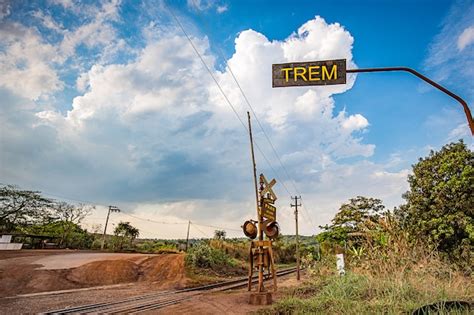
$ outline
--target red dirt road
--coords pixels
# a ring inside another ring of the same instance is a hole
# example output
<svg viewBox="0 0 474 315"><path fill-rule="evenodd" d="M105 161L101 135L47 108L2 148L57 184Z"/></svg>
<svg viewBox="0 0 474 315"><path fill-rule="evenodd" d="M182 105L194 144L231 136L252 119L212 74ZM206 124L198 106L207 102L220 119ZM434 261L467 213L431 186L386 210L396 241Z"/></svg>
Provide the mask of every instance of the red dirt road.
<svg viewBox="0 0 474 315"><path fill-rule="evenodd" d="M184 255L176 254L150 255L146 257L136 257L126 254L121 259L93 261L75 268L50 270L36 269L43 266L32 263L49 255L54 260L54 255L66 253L48 251L44 253L18 252L19 256L8 254L8 259L0 259L0 294L0 314L13 314L38 313L88 304L116 301L146 294L184 287L193 282L185 277L184 260ZM149 314L245 314L253 312L262 307L248 305L248 293L245 289L226 292L206 293L194 297L190 300L149 313ZM279 288L297 285L294 275L288 275L278 279ZM70 292L60 292L32 294L10 297L16 293L26 293L60 289L75 289ZM121 283L117 285L95 286L105 283ZM8 265L8 276L3 272ZM281 294L277 293L273 300L278 299ZM78 255L82 252L73 252Z"/></svg>
<svg viewBox="0 0 474 315"><path fill-rule="evenodd" d="M139 281L152 282L154 287L166 289L179 288L185 286L187 280L185 276L184 263L184 255L174 254L153 255L133 254L121 254L73 251L21 251L14 253L0 253L0 297L13 296L20 294L50 291L135 282Z"/></svg>

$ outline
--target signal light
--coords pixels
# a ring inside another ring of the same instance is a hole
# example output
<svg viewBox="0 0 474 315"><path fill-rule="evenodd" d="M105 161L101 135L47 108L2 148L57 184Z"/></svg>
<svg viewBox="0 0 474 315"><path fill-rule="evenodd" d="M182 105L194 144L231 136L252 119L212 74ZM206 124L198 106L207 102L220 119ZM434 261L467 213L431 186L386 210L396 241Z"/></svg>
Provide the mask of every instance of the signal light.
<svg viewBox="0 0 474 315"><path fill-rule="evenodd" d="M255 239L257 237L258 231L254 221L252 220L247 220L249 221L245 221L242 227L243 229L244 234L251 239Z"/></svg>
<svg viewBox="0 0 474 315"><path fill-rule="evenodd" d="M279 234L279 228L280 230L278 223L275 221L274 221L267 220L263 222L264 227L263 230L265 234L268 238L273 239L277 238Z"/></svg>

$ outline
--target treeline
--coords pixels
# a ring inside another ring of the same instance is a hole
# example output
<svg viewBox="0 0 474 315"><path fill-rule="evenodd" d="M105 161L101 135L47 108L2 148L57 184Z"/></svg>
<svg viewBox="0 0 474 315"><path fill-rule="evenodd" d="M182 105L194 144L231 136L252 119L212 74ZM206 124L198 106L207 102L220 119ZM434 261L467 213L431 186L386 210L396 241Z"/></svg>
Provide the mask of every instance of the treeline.
<svg viewBox="0 0 474 315"><path fill-rule="evenodd" d="M414 165L412 174L408 176L409 189L403 196L405 203L393 209L387 210L380 199L358 196L343 204L329 225L321 226L324 231L317 236L323 253L345 252L356 266L362 267L375 266L383 259L402 265L418 261L427 256L435 255L461 268L464 272L471 274L474 261L474 153L460 140L445 146L438 152L431 151L428 157L422 158Z"/></svg>
<svg viewBox="0 0 474 315"><path fill-rule="evenodd" d="M45 197L38 191L22 190L12 185L1 185L0 190L0 233L15 235L15 239L20 242L25 243L24 247L42 248L46 242L58 248L89 249L98 249L102 248L117 251L136 251L134 241L139 235L139 230L128 222L118 222L113 231L113 236L106 235L103 246L102 228L101 224L96 224L91 232L81 227L81 222L94 210L95 206L81 204L75 205Z"/></svg>
<svg viewBox="0 0 474 315"><path fill-rule="evenodd" d="M11 185L2 185L0 188L0 232L5 233L17 234L21 240L26 241L32 238L24 236L22 239L20 235L31 235L50 236L59 247L90 248L95 238L79 225L85 217L92 213L94 206L81 204L73 205L62 201L58 201L42 196L39 191L22 190L15 186ZM41 244L29 244L33 246L38 246Z"/></svg>

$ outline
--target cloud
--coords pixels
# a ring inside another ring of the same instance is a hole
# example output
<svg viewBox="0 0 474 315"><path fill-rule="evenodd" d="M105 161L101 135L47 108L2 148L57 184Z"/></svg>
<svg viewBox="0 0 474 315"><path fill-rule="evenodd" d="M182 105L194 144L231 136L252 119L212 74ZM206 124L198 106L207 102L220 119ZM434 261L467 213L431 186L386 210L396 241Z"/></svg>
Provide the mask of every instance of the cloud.
<svg viewBox="0 0 474 315"><path fill-rule="evenodd" d="M82 44L89 48L98 47L96 46L104 47L103 50L109 50L118 43L115 29L110 22L119 20L118 8L119 10L120 1L116 0L103 2L101 7L89 6L85 11L86 14L90 22L83 24L73 30L66 30L60 46L61 51L67 58L73 55L77 47Z"/></svg>
<svg viewBox="0 0 474 315"><path fill-rule="evenodd" d="M357 130L361 129L366 128L369 124L366 118L359 114L355 114L357 115L352 115L347 118L342 124L343 128L350 130Z"/></svg>
<svg viewBox="0 0 474 315"><path fill-rule="evenodd" d="M10 2L9 0L0 0L0 21L9 15L10 15L11 11L11 7Z"/></svg>
<svg viewBox="0 0 474 315"><path fill-rule="evenodd" d="M54 63L59 61L57 56L58 50L53 46L44 42L40 34L34 28L27 28L20 24L7 22L0 25L0 34L4 50L0 55L0 66L2 70L0 74L0 86L5 87L13 91L19 95L33 100L37 100L43 95L51 94L62 89L63 83L60 79L54 67Z"/></svg>
<svg viewBox="0 0 474 315"><path fill-rule="evenodd" d="M65 8L66 9L70 9L74 7L75 5L73 0L48 0L48 2L54 5L59 5Z"/></svg>
<svg viewBox="0 0 474 315"><path fill-rule="evenodd" d="M474 43L474 26L472 26L465 29L464 30L458 38L457 45L459 50L461 51L465 49L468 46Z"/></svg>
<svg viewBox="0 0 474 315"><path fill-rule="evenodd" d="M474 31L473 27L472 16L474 16L474 2L467 0L462 0L454 2L443 21L440 33L435 36L429 46L429 52L425 62L425 69L433 74L436 81L448 83L452 86L460 85L467 91L470 98L474 97L474 87L468 83L474 81L474 64L474 47L472 43Z"/></svg>
<svg viewBox="0 0 474 315"><path fill-rule="evenodd" d="M215 10L218 14L222 14L228 10L228 5L224 3L221 4L220 1L216 0L187 0L187 5L190 9L194 10L201 11Z"/></svg>
<svg viewBox="0 0 474 315"><path fill-rule="evenodd" d="M115 28L111 23L119 20L118 8L121 2L113 0L102 2L101 6L77 4L71 1L54 1L54 4L59 4L65 8L72 10L75 17L79 20L87 21L79 26L66 28L48 13L48 10L36 9L29 14L34 17L32 25L28 26L23 25L20 21L6 20L0 24L0 30L2 50L0 54L0 63L2 70L0 77L0 86L7 88L20 96L33 100L48 99L63 89L66 85L62 76L69 72L74 72L96 62L106 63L113 59L119 52L130 51L125 41L117 36ZM53 40L40 32L41 28L51 30L58 36ZM88 57L81 57L77 52L78 47L84 51L84 46L87 50ZM5 10L9 8L8 3L3 3ZM101 50L99 55L93 50ZM78 88L82 87L78 81Z"/></svg>
<svg viewBox="0 0 474 315"><path fill-rule="evenodd" d="M206 220L220 225L238 227L243 220L254 216L255 209L250 168L248 136L184 36L173 30L149 38L135 59L121 63L96 63L78 76L75 81L80 92L73 100L69 111L35 109L33 99L46 91L38 90L16 101L26 108L18 115L9 106L4 116L5 135L2 139L2 178L11 182L68 196L84 195L84 199L118 203L144 217L156 214L171 220ZM271 40L255 30L244 30L235 38L235 53L230 57L226 68L217 70L207 37L192 36L193 41L241 118L245 119L248 108L230 73L231 69L251 103L264 129L269 135L294 183L306 198L306 205L316 222L323 224L334 214L340 203L357 194L386 198L394 204L404 181L405 171L388 172L382 164L374 164L364 159L373 155L376 145L364 143L363 134L369 131L369 121L360 114L335 110L334 94L345 92L353 86L356 77L348 77L348 84L326 87L271 89L271 63L337 58L346 58L350 67L355 66L352 56L353 36L338 23L330 24L318 16L305 23L285 40ZM120 18L114 5L99 10L106 18L97 17L79 27L55 47L45 46L53 59L58 49L73 57L77 42L108 47L106 42L117 38L118 34L103 27L104 21ZM276 191L280 198L278 206L284 228L289 234L293 227L285 223L292 216L284 199L289 197L283 186L293 188L293 183L284 176L262 132L254 120L255 141L274 166L267 165L263 156L257 151L258 170L270 177L279 177ZM307 220L301 224L303 233L314 233L314 228ZM5 95L14 92L23 95L17 86L6 86ZM350 164L347 159L359 159L358 163ZM155 229L152 225L143 225L144 229ZM171 231L169 237L182 235Z"/></svg>
<svg viewBox="0 0 474 315"><path fill-rule="evenodd" d="M58 33L63 33L63 26L59 24L54 20L52 16L46 14L42 11L38 10L33 13L33 16L41 21L43 26L54 31Z"/></svg>
<svg viewBox="0 0 474 315"><path fill-rule="evenodd" d="M225 12L228 11L228 5L224 4L226 5L217 6L216 11L218 11L216 12L220 14Z"/></svg>

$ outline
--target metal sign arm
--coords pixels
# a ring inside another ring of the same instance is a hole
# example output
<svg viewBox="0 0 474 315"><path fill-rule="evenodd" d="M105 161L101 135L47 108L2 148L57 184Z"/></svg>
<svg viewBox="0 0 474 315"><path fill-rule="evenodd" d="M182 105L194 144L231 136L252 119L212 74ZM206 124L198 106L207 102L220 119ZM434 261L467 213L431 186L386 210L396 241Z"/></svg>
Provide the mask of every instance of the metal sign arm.
<svg viewBox="0 0 474 315"><path fill-rule="evenodd" d="M414 75L435 87L456 100L462 105L466 116L471 133L474 137L474 121L470 110L466 102L460 97L439 84L411 68L405 67L384 67L380 68L371 68L349 69L346 70L347 73L372 72L378 72L399 71L403 71L408 72Z"/></svg>

